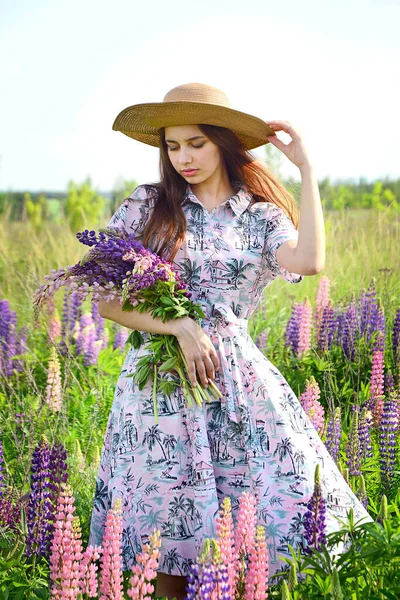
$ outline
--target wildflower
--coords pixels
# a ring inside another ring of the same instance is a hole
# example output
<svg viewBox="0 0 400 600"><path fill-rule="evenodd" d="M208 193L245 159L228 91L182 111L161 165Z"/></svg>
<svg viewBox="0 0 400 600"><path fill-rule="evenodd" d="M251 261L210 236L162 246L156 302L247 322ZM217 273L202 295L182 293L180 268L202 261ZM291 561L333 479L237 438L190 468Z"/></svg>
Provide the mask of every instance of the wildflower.
<svg viewBox="0 0 400 600"><path fill-rule="evenodd" d="M372 410L373 421L374 427L378 427L382 416L384 399L384 390L383 386L384 378L384 368L383 351L379 350L374 350L372 358L372 368L370 388L370 394L369 405Z"/></svg>
<svg viewBox="0 0 400 600"><path fill-rule="evenodd" d="M57 354L56 348L52 345L48 367L46 393L46 402L50 409L56 412L60 411L62 406L61 391L61 374L60 363Z"/></svg>
<svg viewBox="0 0 400 600"><path fill-rule="evenodd" d="M351 422L351 428L349 433L348 442L346 447L347 459L347 463L349 470L350 475L354 475L357 476L361 474L360 453L359 427L358 423L359 411L357 408L354 412Z"/></svg>
<svg viewBox="0 0 400 600"><path fill-rule="evenodd" d="M382 485L386 493L389 492L391 487L396 463L397 436L398 422L398 415L397 396L395 391L386 400L384 404L382 417L380 422L379 433L380 468Z"/></svg>
<svg viewBox="0 0 400 600"><path fill-rule="evenodd" d="M311 345L312 312L312 307L307 297L304 302L299 323L298 345L297 356L300 357L307 351L310 349Z"/></svg>
<svg viewBox="0 0 400 600"><path fill-rule="evenodd" d="M46 556L48 552L49 537L48 534L51 527L52 529L51 517L53 512L51 499L50 476L50 449L46 438L43 435L33 454L31 472L31 488L29 499L27 517L27 525L28 533L26 543L26 554L28 557L35 554Z"/></svg>
<svg viewBox="0 0 400 600"><path fill-rule="evenodd" d="M227 566L229 589L234 591L235 581L235 575L234 552L235 548L233 523L230 498L226 496L223 501L220 508L219 513L216 519L216 538L219 546L222 562Z"/></svg>
<svg viewBox="0 0 400 600"><path fill-rule="evenodd" d="M122 555L121 545L122 537L122 502L120 498L116 498L114 505L108 512L106 519L105 528L102 545L103 551L101 563L101 570L100 595L99 600L107 600L112 597L115 600L123 600L123 594Z"/></svg>
<svg viewBox="0 0 400 600"><path fill-rule="evenodd" d="M156 579L159 562L161 542L161 535L160 530L156 529L149 537L149 543L144 546L141 553L137 554L136 563L132 568L133 575L130 579L130 588L127 592L129 597L139 600L151 600L150 594L154 593L154 586L152 582Z"/></svg>
<svg viewBox="0 0 400 600"><path fill-rule="evenodd" d="M321 276L319 283L316 299L315 315L314 320L315 334L315 338L318 346L322 336L321 334L323 318L323 312L325 308L329 304L330 286L330 279L326 276Z"/></svg>
<svg viewBox="0 0 400 600"><path fill-rule="evenodd" d="M321 545L326 543L326 524L325 520L326 508L326 501L322 494L320 474L320 465L318 462L315 469L314 490L313 494L307 505L307 511L305 514L305 537L308 543L307 553L310 553L310 548L313 547L318 550L321 550Z"/></svg>
<svg viewBox="0 0 400 600"><path fill-rule="evenodd" d="M264 527L260 525L256 530L255 543L251 549L248 570L246 574L245 585L245 600L264 600L267 598L268 582L268 554Z"/></svg>
<svg viewBox="0 0 400 600"><path fill-rule="evenodd" d="M319 403L320 392L318 384L312 375L307 382L306 390L300 396L299 400L304 410L310 419L314 427L317 431L319 435L323 435L325 427L324 418L324 407Z"/></svg>
<svg viewBox="0 0 400 600"><path fill-rule="evenodd" d="M337 407L334 412L334 413L330 415L328 426L327 437L325 444L328 450L332 457L335 461L337 463L339 456L340 444L342 435L341 426L341 411L340 407Z"/></svg>
<svg viewBox="0 0 400 600"><path fill-rule="evenodd" d="M86 548L79 566L79 571L80 589L81 593L88 595L89 598L95 598L98 594L98 588L97 575L98 567L96 562L101 556L102 552L102 548L98 546L91 546L91 545Z"/></svg>
<svg viewBox="0 0 400 600"><path fill-rule="evenodd" d="M57 512L53 538L51 543L49 563L50 565L50 578L53 583L51 590L51 598L54 600L63 600L69 598L77 598L82 588L82 569L80 564L83 557L82 551L81 532L79 518L73 515L75 510L74 501L71 488L68 484L63 484L57 506Z"/></svg>

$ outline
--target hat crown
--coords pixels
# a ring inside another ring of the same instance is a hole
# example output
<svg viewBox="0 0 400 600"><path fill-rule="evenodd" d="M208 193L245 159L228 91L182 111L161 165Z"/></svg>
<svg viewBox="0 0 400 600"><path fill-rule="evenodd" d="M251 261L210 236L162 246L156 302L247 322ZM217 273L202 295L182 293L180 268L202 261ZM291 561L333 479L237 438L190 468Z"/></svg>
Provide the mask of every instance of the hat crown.
<svg viewBox="0 0 400 600"><path fill-rule="evenodd" d="M221 90L212 86L200 83L191 83L178 86L170 90L165 96L163 102L195 102L207 104L211 104L223 106L229 108L231 107L226 94Z"/></svg>

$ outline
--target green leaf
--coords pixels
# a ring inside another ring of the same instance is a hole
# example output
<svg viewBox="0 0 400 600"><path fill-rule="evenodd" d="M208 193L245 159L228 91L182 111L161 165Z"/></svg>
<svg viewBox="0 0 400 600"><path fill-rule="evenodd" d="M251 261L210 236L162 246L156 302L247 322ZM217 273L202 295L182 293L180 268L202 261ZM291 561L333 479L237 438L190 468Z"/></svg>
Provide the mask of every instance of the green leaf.
<svg viewBox="0 0 400 600"><path fill-rule="evenodd" d="M179 361L177 357L172 357L167 360L159 367L159 371L169 371L175 368L176 365Z"/></svg>
<svg viewBox="0 0 400 600"><path fill-rule="evenodd" d="M135 349L141 348L139 347L144 343L144 339L142 335L139 331L135 330L133 330L129 335L127 339L127 343L131 344Z"/></svg>

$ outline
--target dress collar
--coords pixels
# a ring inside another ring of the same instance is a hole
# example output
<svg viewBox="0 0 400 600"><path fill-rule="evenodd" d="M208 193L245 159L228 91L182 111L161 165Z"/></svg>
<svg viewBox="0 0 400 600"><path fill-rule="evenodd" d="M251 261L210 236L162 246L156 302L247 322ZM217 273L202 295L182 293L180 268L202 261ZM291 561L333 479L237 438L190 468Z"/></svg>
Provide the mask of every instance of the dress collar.
<svg viewBox="0 0 400 600"><path fill-rule="evenodd" d="M252 200L252 195L247 189L244 185L238 182L232 184L239 188L238 192L226 201L229 203L236 216L240 216L247 208ZM187 184L186 192L184 199L184 203L188 201L194 202L199 204L203 206L192 190L190 184Z"/></svg>

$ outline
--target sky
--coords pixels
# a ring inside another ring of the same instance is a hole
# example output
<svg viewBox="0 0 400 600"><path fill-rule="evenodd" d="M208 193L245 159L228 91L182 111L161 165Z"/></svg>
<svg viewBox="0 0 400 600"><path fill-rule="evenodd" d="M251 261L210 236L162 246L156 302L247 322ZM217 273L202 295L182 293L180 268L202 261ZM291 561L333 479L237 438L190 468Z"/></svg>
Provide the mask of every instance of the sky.
<svg viewBox="0 0 400 600"><path fill-rule="evenodd" d="M89 176L97 190L111 190L121 178L144 183L158 180L158 149L139 142L111 129L116 115L127 106L148 102L161 102L169 90L182 83L203 82L225 91L232 107L266 120L280 119L289 121L301 134L317 178L368 180L400 177L399 143L400 135L400 0L227 0L200 0L194 3L177 0L20 0L0 2L0 190L64 191L71 179L79 183ZM279 150L282 174L300 179L298 169ZM265 157L265 147L253 151L257 157ZM290 137L279 132L280 139L288 144Z"/></svg>

